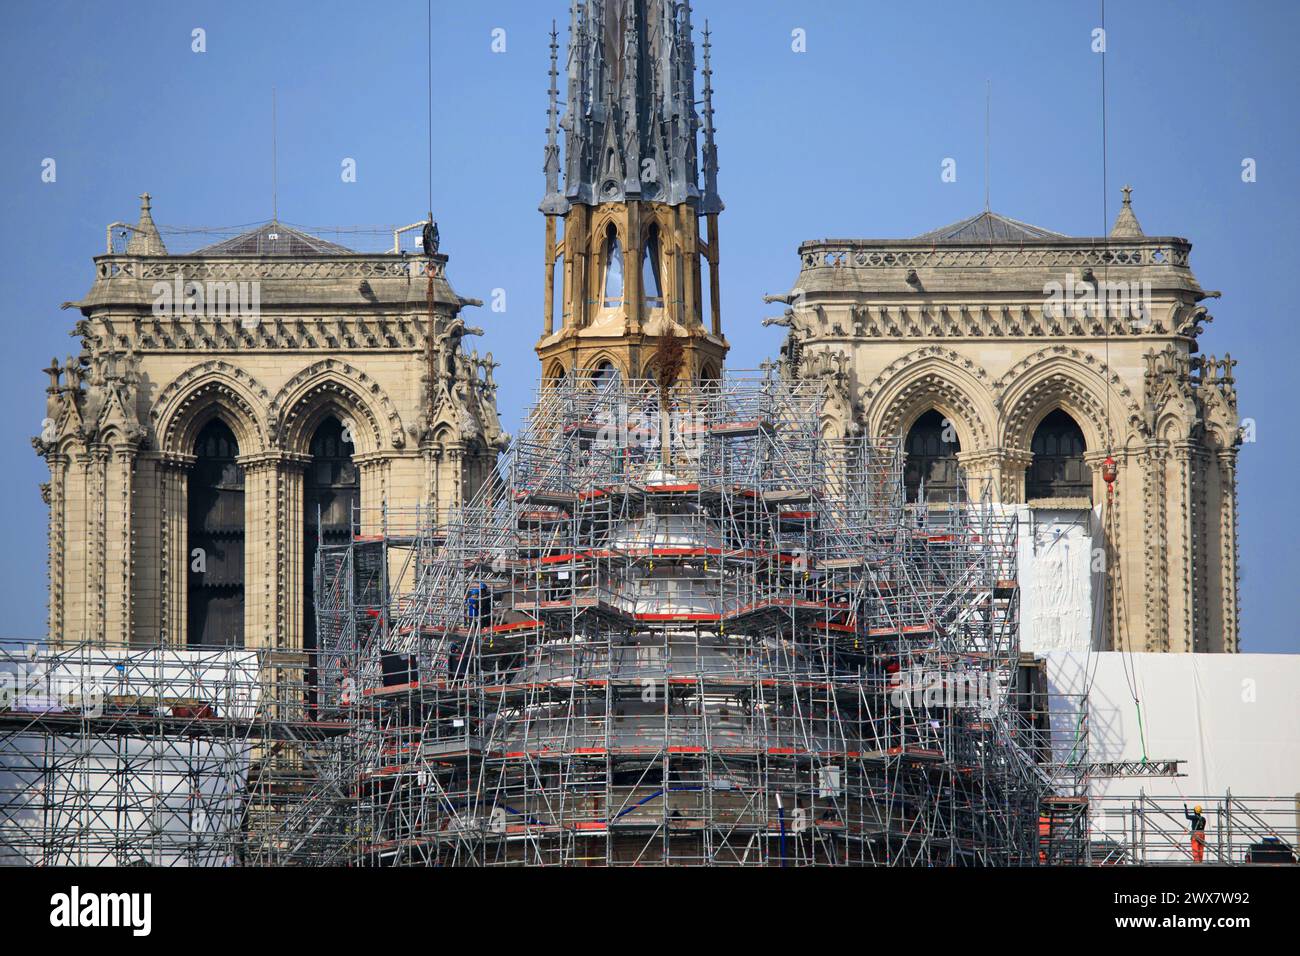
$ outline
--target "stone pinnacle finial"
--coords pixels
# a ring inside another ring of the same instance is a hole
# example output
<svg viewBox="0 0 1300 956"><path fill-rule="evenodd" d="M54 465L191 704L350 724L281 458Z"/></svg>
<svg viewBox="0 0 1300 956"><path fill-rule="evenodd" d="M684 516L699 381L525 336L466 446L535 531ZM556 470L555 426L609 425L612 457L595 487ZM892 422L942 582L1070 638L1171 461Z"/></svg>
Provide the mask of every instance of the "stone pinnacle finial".
<svg viewBox="0 0 1300 956"><path fill-rule="evenodd" d="M568 211L569 205L560 187L560 150L558 142L559 118L558 95L558 30L553 19L550 37L551 58L548 115L547 141L544 151L544 170L546 181L546 192L540 208L545 215L562 215Z"/></svg>
<svg viewBox="0 0 1300 956"><path fill-rule="evenodd" d="M704 192L701 200L700 211L706 214L715 214L723 211L724 205L718 193L718 158L715 137L711 59L711 32L706 18L703 34L703 107L702 111L704 138L702 154L704 181Z"/></svg>
<svg viewBox="0 0 1300 956"><path fill-rule="evenodd" d="M140 195L141 203L140 216L126 247L126 254L131 255L166 255L167 251L151 215L151 195L146 192Z"/></svg>
<svg viewBox="0 0 1300 956"><path fill-rule="evenodd" d="M1134 238L1144 236L1144 233L1132 209L1132 202L1131 198L1132 188L1129 184L1122 187L1123 199L1122 206L1110 233L1111 238Z"/></svg>

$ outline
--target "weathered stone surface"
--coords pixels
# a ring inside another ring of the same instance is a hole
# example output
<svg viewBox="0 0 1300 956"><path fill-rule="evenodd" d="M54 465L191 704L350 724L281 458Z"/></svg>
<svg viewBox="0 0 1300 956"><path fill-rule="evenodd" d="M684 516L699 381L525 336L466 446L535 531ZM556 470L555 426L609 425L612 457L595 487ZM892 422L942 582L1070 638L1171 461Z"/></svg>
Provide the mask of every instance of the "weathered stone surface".
<svg viewBox="0 0 1300 956"><path fill-rule="evenodd" d="M1197 337L1211 317L1201 303L1208 298L1189 267L1190 244L1185 238L1144 236L1127 193L1111 237L1072 238L986 213L912 240L822 240L800 245L801 269L782 316L768 321L790 328L780 363L784 374L822 377L830 384L823 428L830 434L863 428L876 437L904 435L923 413L936 409L952 424L972 493L987 480L1002 502L1024 502L1034 429L1054 408L1066 410L1084 433L1094 502L1105 503L1107 581L1111 613L1105 629L1108 646L1133 650L1234 651L1238 649L1236 460L1240 437L1232 359L1197 355ZM1140 316L1106 308L1097 290L1136 295ZM1110 497L1100 472L1108 454L1116 460L1119 478ZM1094 295L1063 295L1090 286Z"/></svg>
<svg viewBox="0 0 1300 956"><path fill-rule="evenodd" d="M314 428L330 415L352 425L354 463L359 467L363 533L374 529L384 503L446 509L473 495L489 477L507 441L496 411L492 358L464 348L462 338L474 333L459 315L464 302L445 279L446 257L354 253L274 223L232 241L189 255L167 255L146 203L125 253L95 257L95 282L78 307L80 353L50 366L46 421L34 444L49 463L50 638L55 641L186 642L187 482L199 429L216 416L235 433L245 484L244 636L248 646L302 647L304 559L303 473ZM202 283L202 306L186 283Z"/></svg>

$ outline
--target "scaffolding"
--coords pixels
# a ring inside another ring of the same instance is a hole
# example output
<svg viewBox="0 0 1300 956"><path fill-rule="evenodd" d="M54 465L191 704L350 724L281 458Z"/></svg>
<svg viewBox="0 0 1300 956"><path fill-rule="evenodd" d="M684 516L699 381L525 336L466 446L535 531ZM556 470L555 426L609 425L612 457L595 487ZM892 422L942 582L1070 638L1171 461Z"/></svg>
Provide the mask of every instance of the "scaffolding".
<svg viewBox="0 0 1300 956"><path fill-rule="evenodd" d="M1207 824L1202 855L1204 862L1219 865L1294 865L1300 861L1300 794L1285 798L1236 795L1230 790L1222 794L1202 796L1152 796L1143 791L1133 796L1092 797L1089 863L1096 865L1186 865L1195 861L1186 808L1202 806Z"/></svg>
<svg viewBox="0 0 1300 956"><path fill-rule="evenodd" d="M1074 833L1082 813L1049 811L1052 800L1079 800L1078 779L1064 780L1034 752L1046 752L1019 702L1015 520L978 500L917 507L904 505L901 450L857 438L831 443L819 433L820 385L761 377L676 387L666 401L652 382L575 377L545 386L496 483L439 529L426 514L384 510L379 536L321 549L317 564L323 706L357 728L340 743L338 792L356 792L333 830L352 832L357 864L520 865L1005 865L1053 862L1079 841L1060 840L1049 860L1041 832Z"/></svg>
<svg viewBox="0 0 1300 956"><path fill-rule="evenodd" d="M338 757L330 739L351 730L345 722L319 720L310 703L306 654L219 647L115 647L80 643L54 648L0 642L0 865L225 866L283 862L280 839L285 819L330 777L319 761ZM313 852L320 852L326 841L320 832Z"/></svg>
<svg viewBox="0 0 1300 956"><path fill-rule="evenodd" d="M981 498L905 504L901 448L856 437L832 442L820 434L821 389L816 383L743 376L661 392L652 382L580 377L544 384L535 409L492 483L444 521L424 506L355 515L348 541L320 545L315 563L316 649L0 644L0 864L166 866L301 865L1007 865L1192 863L1181 811L1165 798L1090 799L1093 781L1104 777L1179 776L1178 760L1090 763L1087 698L1052 693L1043 661L1019 652L1015 514ZM1298 843L1296 801L1209 797L1208 859L1231 864L1290 863Z"/></svg>

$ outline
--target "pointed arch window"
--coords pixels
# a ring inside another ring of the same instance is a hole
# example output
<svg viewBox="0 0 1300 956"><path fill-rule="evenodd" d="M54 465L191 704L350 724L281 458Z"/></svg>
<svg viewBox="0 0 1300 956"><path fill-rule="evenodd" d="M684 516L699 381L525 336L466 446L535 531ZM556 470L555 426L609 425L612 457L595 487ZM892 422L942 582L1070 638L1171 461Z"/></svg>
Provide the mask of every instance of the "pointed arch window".
<svg viewBox="0 0 1300 956"><path fill-rule="evenodd" d="M907 502L912 503L920 501L923 495L926 502L944 502L956 499L959 491L960 473L957 456L960 451L960 444L952 424L936 410L930 410L920 416L909 430L905 444L906 459L904 476Z"/></svg>
<svg viewBox="0 0 1300 956"><path fill-rule="evenodd" d="M309 446L311 460L305 472L303 485L304 517L304 568L309 571L315 567L318 545L342 545L352 537L353 508L360 502L360 475L353 457L355 450L350 431L345 430L339 418L331 416L324 419L313 434ZM309 650L316 648L315 575L308 573L304 575L303 632L303 647Z"/></svg>
<svg viewBox="0 0 1300 956"><path fill-rule="evenodd" d="M617 370L611 362L607 361L603 361L593 369L591 375L593 383L598 387L603 387L613 380L618 374Z"/></svg>
<svg viewBox="0 0 1300 956"><path fill-rule="evenodd" d="M1068 413L1058 408L1049 413L1036 428L1031 443L1033 458L1027 478L1026 500L1050 498L1091 498L1092 486L1090 471L1084 459L1086 444L1082 430Z"/></svg>
<svg viewBox="0 0 1300 956"><path fill-rule="evenodd" d="M623 304L624 286L624 266L622 249L615 226L611 224L607 230L605 245L605 271L602 300L604 308L618 308Z"/></svg>
<svg viewBox="0 0 1300 956"><path fill-rule="evenodd" d="M201 429L195 444L196 461L189 479L188 498L187 598L188 604L188 645L243 647L244 641L244 553L245 549L244 474L237 460L240 451L234 434L225 423L216 418Z"/></svg>
<svg viewBox="0 0 1300 956"><path fill-rule="evenodd" d="M554 261L552 275L552 310L557 302L560 315L560 325L564 326L568 321L570 314L567 300L565 296L565 257L562 252Z"/></svg>
<svg viewBox="0 0 1300 956"><path fill-rule="evenodd" d="M643 300L646 308L663 308L664 302L661 278L661 261L659 231L657 225L652 225L647 233L643 254L642 273Z"/></svg>

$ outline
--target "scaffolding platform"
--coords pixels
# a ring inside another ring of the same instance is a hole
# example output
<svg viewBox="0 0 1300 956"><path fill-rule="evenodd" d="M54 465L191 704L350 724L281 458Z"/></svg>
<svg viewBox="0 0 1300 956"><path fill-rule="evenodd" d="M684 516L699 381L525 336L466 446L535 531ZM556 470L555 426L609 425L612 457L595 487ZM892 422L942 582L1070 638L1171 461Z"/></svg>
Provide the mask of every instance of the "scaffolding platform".
<svg viewBox="0 0 1300 956"><path fill-rule="evenodd" d="M552 865L979 865L1036 863L1041 800L1058 790L1017 740L1029 736L1014 698L1018 657L1014 521L975 501L956 501L932 518L905 504L899 446L820 438L820 386L763 377L673 388L667 401L650 382L573 378L547 386L503 465L502 480L417 543L395 542L387 565L406 567L373 615L354 598L352 544L322 548L317 564L319 641L325 671L356 678L362 689L346 703L356 730L340 740L339 774L360 784L352 820L356 864ZM900 692L899 672L952 670L951 687L980 685L980 698L935 704ZM385 680L384 659L402 659L413 680ZM632 420L650 424L633 429L610 426Z"/></svg>

